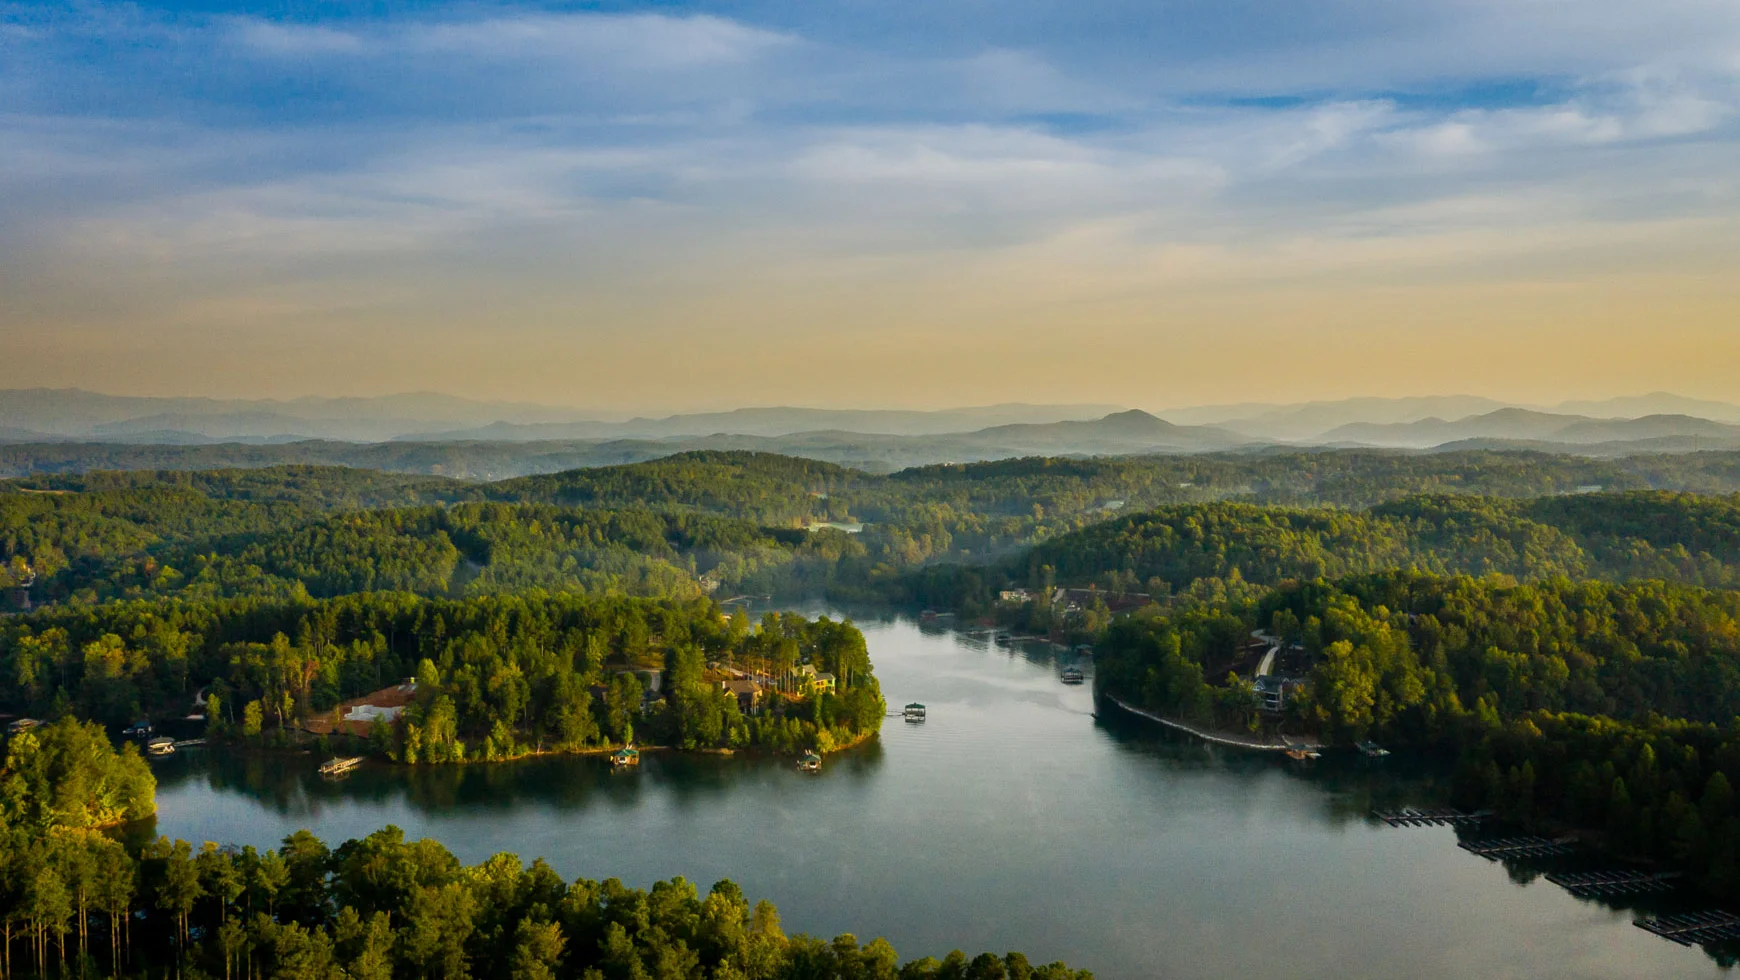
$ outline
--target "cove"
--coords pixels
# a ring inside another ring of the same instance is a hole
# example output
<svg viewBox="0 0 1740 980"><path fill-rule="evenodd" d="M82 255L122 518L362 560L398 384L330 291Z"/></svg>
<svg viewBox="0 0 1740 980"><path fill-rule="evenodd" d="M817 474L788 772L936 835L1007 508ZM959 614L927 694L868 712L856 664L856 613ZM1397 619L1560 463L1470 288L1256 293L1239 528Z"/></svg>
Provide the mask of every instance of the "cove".
<svg viewBox="0 0 1740 980"><path fill-rule="evenodd" d="M924 724L888 718L879 741L828 758L821 774L798 774L788 759L647 754L639 773L612 773L599 757L538 758L510 764L415 768L368 765L340 782L321 780L311 759L191 751L159 763L159 834L267 847L305 826L333 844L391 823L440 841L469 863L501 851L546 859L565 877L619 878L638 887L681 874L705 888L721 877L779 905L788 933L885 935L907 959L951 950L1022 950L1036 961L1062 959L1106 978L1228 978L1262 974L1306 978L1674 978L1725 975L1704 952L1668 943L1631 926L1632 912L1590 902L1462 851L1449 828L1391 829L1366 818L1374 806L1436 803L1444 788L1442 769L1396 757L1375 763L1328 757L1307 769L1269 755L1210 747L1111 710L1096 719L1090 685L1063 686L1050 645L1007 648L892 615L857 615L890 706L921 700L930 708Z"/></svg>

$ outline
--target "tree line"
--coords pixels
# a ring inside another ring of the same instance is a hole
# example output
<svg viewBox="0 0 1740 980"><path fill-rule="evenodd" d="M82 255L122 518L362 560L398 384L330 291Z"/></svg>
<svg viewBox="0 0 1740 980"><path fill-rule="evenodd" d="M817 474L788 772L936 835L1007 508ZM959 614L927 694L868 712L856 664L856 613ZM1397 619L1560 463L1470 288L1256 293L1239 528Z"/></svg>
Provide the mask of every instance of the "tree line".
<svg viewBox="0 0 1740 980"><path fill-rule="evenodd" d="M115 751L99 726L66 720L9 738L0 779L0 977L216 977L270 980L390 980L394 978L554 980L741 980L1091 980L1091 974L1056 963L1035 967L1021 953L917 959L903 965L886 939L862 943L848 933L827 941L782 931L778 909L764 900L752 905L737 885L722 880L704 894L682 877L635 889L615 879L564 881L548 864L503 853L467 867L435 840L409 840L394 826L332 848L306 830L292 834L273 850L151 837L145 820L154 810L154 780L132 746Z"/></svg>
<svg viewBox="0 0 1740 980"><path fill-rule="evenodd" d="M897 599L980 612L993 608L1002 589L1047 590L1058 585L1093 586L1107 592L1140 592L1163 600L1170 596L1250 595L1286 580L1342 577L1400 568L1440 574L1503 575L1525 580L1562 578L1619 581L1648 578L1721 588L1740 586L1740 497L1709 497L1658 490L1515 499L1442 495L1407 497L1359 511L1228 502L1174 505L1111 519L1040 543L997 563L948 564L907 572L884 590Z"/></svg>
<svg viewBox="0 0 1740 980"><path fill-rule="evenodd" d="M119 726L141 717L181 717L201 698L216 735L274 739L315 721L336 722L340 703L414 678L416 696L397 721L370 734L379 750L407 761L436 762L507 758L541 750L574 750L638 740L690 748L761 747L794 751L852 743L877 731L886 710L861 633L849 623L770 613L754 624L741 612L729 615L709 599L669 600L533 591L463 600L430 599L406 593L362 593L325 600L254 598L201 602L141 600L58 608L0 620L0 707L41 717L77 716ZM731 670L770 678L768 697L750 714L717 682ZM794 672L805 666L837 678L832 690L797 684ZM657 672L663 697L648 701L642 685Z"/></svg>
<svg viewBox="0 0 1740 980"><path fill-rule="evenodd" d="M1254 601L1157 607L1112 622L1095 651L1100 690L1139 707L1209 725L1240 726L1259 720L1248 683L1215 672L1238 660L1256 628L1299 646L1309 669L1302 687L1286 703L1283 727L1345 744L1361 739L1450 747L1460 754L1458 793L1470 806L1493 806L1521 819L1541 819L1602 832L1626 852L1679 863L1727 895L1740 894L1740 812L1734 809L1732 790L1740 765L1740 593L1653 581L1620 584L1560 579L1525 584L1498 575L1478 578L1394 571L1341 579L1283 583Z"/></svg>
<svg viewBox="0 0 1740 980"><path fill-rule="evenodd" d="M333 594L365 588L443 592L527 587L600 589L659 595L721 587L753 592L802 591L873 597L912 591L909 573L941 561L983 566L1128 514L1235 501L1268 508L1373 509L1373 521L1429 520L1382 510L1400 499L1451 493L1494 499L1493 534L1516 536L1519 521L1568 529L1553 515L1497 507L1511 498L1554 497L1591 484L1613 490L1740 490L1740 467L1722 462L1729 454L1599 460L1528 453L1411 454L1329 451L1259 456L1174 456L1081 460L1040 458L914 468L883 477L811 460L746 452L690 452L646 462L484 483L315 466L203 472L103 472L0 481L0 588L20 584L28 567L36 601L96 601L147 595ZM1606 561L1689 573L1688 562L1662 549L1628 557L1624 538L1607 551ZM1534 560L1528 549L1562 547L1550 535L1539 542L1499 541L1489 558L1495 567ZM862 522L863 533L794 535L795 530L821 522ZM650 511L688 524L659 530L628 514ZM1136 557L1092 574L1125 573Z"/></svg>

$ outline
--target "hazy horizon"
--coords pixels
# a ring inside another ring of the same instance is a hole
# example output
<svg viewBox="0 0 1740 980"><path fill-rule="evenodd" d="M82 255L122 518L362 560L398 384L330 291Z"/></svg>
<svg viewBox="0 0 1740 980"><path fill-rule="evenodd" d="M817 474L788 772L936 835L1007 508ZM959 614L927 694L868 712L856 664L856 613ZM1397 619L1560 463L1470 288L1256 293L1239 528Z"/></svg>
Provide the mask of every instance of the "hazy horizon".
<svg viewBox="0 0 1740 980"><path fill-rule="evenodd" d="M1703 401L1740 409L1740 399L1698 398L1675 390L1621 391L1589 398L1550 401L1512 400L1464 391L1386 395L1351 394L1340 398L1285 401L1248 399L1167 404L1134 404L1111 402L1016 399L980 402L916 403L895 402L828 404L766 401L719 402L679 408L603 405L522 398L481 396L431 389L386 390L348 394L305 392L280 396L217 394L186 390L159 394L99 389L76 385L0 385L0 393L39 391L93 395L98 397L257 403L287 406L310 402L383 401L398 399L454 399L479 406L560 411L578 416L590 413L598 420L720 414L749 411L796 411L941 414L1000 408L1092 409L1110 412L1137 410L1156 415L1219 410L1256 412L1366 402L1378 405L1415 402L1479 401L1529 410L1575 412L1610 402L1669 400Z"/></svg>
<svg viewBox="0 0 1740 980"><path fill-rule="evenodd" d="M1666 390L1697 398L1734 398L1740 329L1740 6L1717 1L1532 3L1190 2L809 4L622 0L586 7L516 1L396 6L147 2L0 6L0 387L64 386L161 396L196 390L217 397L353 396L419 390L642 414L752 405L924 408L1018 401L1168 407L1464 392L1528 405Z"/></svg>

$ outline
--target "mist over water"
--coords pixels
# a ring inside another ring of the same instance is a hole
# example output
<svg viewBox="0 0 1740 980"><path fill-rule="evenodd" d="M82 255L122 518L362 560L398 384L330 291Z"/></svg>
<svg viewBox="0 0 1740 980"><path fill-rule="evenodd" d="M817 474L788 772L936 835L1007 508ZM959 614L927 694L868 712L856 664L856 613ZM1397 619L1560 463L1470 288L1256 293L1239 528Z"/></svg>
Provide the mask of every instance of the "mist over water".
<svg viewBox="0 0 1740 980"><path fill-rule="evenodd" d="M724 877L779 905L787 932L888 937L907 959L954 949L1022 950L1036 961L1062 959L1106 977L1173 977L1648 978L1722 975L1703 951L1678 947L1631 926L1632 913L1577 899L1543 880L1518 885L1504 867L1462 852L1451 829L1391 829L1365 819L1373 804L1434 803L1445 788L1441 769L1396 758L1377 763L1329 758L1307 771L1279 759L1211 749L1121 717L1095 718L1090 685L1062 686L1049 644L1013 650L899 618L860 619L889 705L922 700L930 710L923 725L888 719L879 742L829 759L821 775L799 775L786 759L648 755L639 773L613 774L601 758L559 758L500 765L412 769L371 764L341 783L320 780L312 759L191 752L160 764L158 832L174 837L269 846L304 826L334 844L393 823L413 837L434 836L469 863L503 850L548 860L564 877L619 877L636 887L681 874L703 889Z"/></svg>

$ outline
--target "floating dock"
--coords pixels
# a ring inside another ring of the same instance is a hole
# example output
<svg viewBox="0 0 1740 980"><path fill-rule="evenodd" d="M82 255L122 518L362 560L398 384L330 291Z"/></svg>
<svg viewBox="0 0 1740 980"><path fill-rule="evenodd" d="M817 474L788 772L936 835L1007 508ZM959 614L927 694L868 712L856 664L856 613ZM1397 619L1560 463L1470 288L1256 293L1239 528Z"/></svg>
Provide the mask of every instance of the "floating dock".
<svg viewBox="0 0 1740 980"><path fill-rule="evenodd" d="M318 771L323 776L341 776L348 773L361 765L363 761L362 757L335 757L321 764Z"/></svg>
<svg viewBox="0 0 1740 980"><path fill-rule="evenodd" d="M1458 825L1476 823L1491 815L1489 811L1468 812L1447 808L1426 809L1404 808L1397 811L1373 811L1373 816L1393 827L1414 827Z"/></svg>
<svg viewBox="0 0 1740 980"><path fill-rule="evenodd" d="M1598 872L1570 873L1557 872L1546 874L1546 879L1580 897L1613 896L1631 894L1668 892L1674 888L1673 881L1681 876L1676 872L1652 874L1628 871L1596 871Z"/></svg>
<svg viewBox="0 0 1740 980"><path fill-rule="evenodd" d="M1558 856L1570 853L1574 846L1574 840L1569 838L1550 839L1541 837L1518 837L1472 841L1462 841L1457 845L1463 849L1495 861L1507 858L1536 858Z"/></svg>
<svg viewBox="0 0 1740 980"><path fill-rule="evenodd" d="M1634 924L1638 927L1684 946L1690 946L1726 940L1740 939L1740 917L1720 910L1638 919Z"/></svg>

